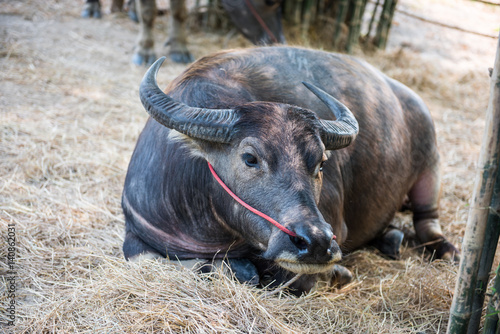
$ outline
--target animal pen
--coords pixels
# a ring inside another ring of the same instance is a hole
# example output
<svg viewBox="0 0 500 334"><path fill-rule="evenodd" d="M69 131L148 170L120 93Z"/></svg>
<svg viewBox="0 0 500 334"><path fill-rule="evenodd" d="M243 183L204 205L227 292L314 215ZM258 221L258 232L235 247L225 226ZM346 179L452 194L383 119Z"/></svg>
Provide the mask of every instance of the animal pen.
<svg viewBox="0 0 500 334"><path fill-rule="evenodd" d="M341 263L353 271L355 281L340 290L319 286L312 293L299 297L291 297L284 293L266 297L261 290L242 285L220 273L197 275L174 264L165 265L157 261L146 261L141 264L126 262L121 251L123 240L123 218L119 201L126 169L135 142L147 118L138 97L138 87L145 70L129 64L137 27L124 16L105 14L102 20L87 21L79 19L80 5L68 0L6 0L0 6L0 270L0 332L13 333L206 333L444 333L452 321L463 327L479 314L481 331L497 320L495 304L480 314L475 307L458 306L450 322L450 312L459 266L443 261L429 261L430 255L412 241L411 216L399 212L393 223L409 234L399 260L388 260L369 247L347 255ZM491 84L486 68L492 67L495 47L490 38L463 34L457 31L437 31L437 27L398 14L397 9L420 10L414 1L399 0L384 51L365 52L355 45L364 43L376 1L367 2L359 41L355 38L351 52L415 90L428 105L436 124L438 143L442 158L443 191L440 216L445 234L457 245L461 245L471 205L475 174L491 169L476 169L485 124L494 125L500 123L484 121ZM287 36L289 43L331 50L335 41L335 15L325 19L333 24L324 31L315 31L313 24L318 21L318 8L327 1L292 2L287 13L298 13L294 3L315 4L310 10L310 27L288 26ZM475 18L467 29L473 29L499 17L498 8L466 0L443 0L439 2L421 0L430 16L432 9L444 2L448 10L440 17L459 18L464 26L468 20L459 13ZM205 31L198 24L191 23L190 43L197 58L220 49L222 45L231 48L250 47L244 39ZM168 64L163 70L159 85L164 87L185 69L184 65ZM338 46L343 52L347 49L350 21L343 20ZM158 45L166 39L167 22L159 18L155 28L159 33ZM498 207L498 197L493 196L473 208ZM371 28L371 38L375 38L382 6L381 0ZM15 323L9 327L7 315L11 300L15 300ZM486 303L490 302L486 288L465 291L463 300L472 300L476 291L486 291ZM15 236L15 257L10 257L7 242L13 232ZM480 266L476 282L483 282L488 269ZM324 47L319 42L323 33L331 36ZM487 231L483 234L496 245L495 234ZM499 265L497 255L493 261L493 269ZM407 29L418 24L418 33ZM103 1L103 8L109 8L110 1ZM12 286L15 291L14 299L9 297ZM307 29L309 39L301 39ZM400 41L403 35L412 39ZM301 21L309 16L300 14Z"/></svg>

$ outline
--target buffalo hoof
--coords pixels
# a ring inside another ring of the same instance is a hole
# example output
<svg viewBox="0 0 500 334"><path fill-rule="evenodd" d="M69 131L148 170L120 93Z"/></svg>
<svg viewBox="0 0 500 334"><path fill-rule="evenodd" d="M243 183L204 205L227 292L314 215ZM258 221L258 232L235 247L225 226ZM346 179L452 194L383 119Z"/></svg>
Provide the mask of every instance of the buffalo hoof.
<svg viewBox="0 0 500 334"><path fill-rule="evenodd" d="M132 58L132 61L135 65L140 66L145 66L147 67L153 64L156 59L156 55L153 50L149 52L144 52L146 53L139 52L135 53Z"/></svg>
<svg viewBox="0 0 500 334"><path fill-rule="evenodd" d="M131 262L141 262L147 260L153 260L157 259L164 260L164 257L157 253L153 252L145 252L128 258L127 260Z"/></svg>
<svg viewBox="0 0 500 334"><path fill-rule="evenodd" d="M139 19L135 10L128 10L128 12L127 13L129 18L133 21L137 23L139 23Z"/></svg>
<svg viewBox="0 0 500 334"><path fill-rule="evenodd" d="M449 242L445 239L443 239L436 248L434 256L438 259L440 259L451 262L458 263L460 262L460 256L459 252L454 245Z"/></svg>
<svg viewBox="0 0 500 334"><path fill-rule="evenodd" d="M170 51L169 54L170 59L174 62L177 63L185 64L190 63L194 61L194 58L190 52L186 50L187 51Z"/></svg>
<svg viewBox="0 0 500 334"><path fill-rule="evenodd" d="M165 50L168 55L173 62L178 63L185 64L190 63L194 61L194 57L189 51L185 44L174 38L169 39L164 45Z"/></svg>
<svg viewBox="0 0 500 334"><path fill-rule="evenodd" d="M260 281L259 276L257 269L252 262L247 259L242 258L240 259L228 259L226 260L229 264L231 270L236 278L240 283L245 283L254 286L258 285Z"/></svg>
<svg viewBox="0 0 500 334"><path fill-rule="evenodd" d="M395 228L391 228L378 238L376 240L373 245L383 254L390 258L395 260L400 258L400 252L401 246L404 236L403 232Z"/></svg>
<svg viewBox="0 0 500 334"><path fill-rule="evenodd" d="M232 258L233 259L215 260L211 262L207 261L201 265L198 262L197 267L193 269L203 273L209 273L214 272L221 269L224 274L228 276L234 276L240 283L244 283L253 286L257 286L260 282L259 275L257 269L252 262L247 259L243 258L236 259ZM184 262L181 263L185 266Z"/></svg>
<svg viewBox="0 0 500 334"><path fill-rule="evenodd" d="M317 274L317 286L321 286L326 284L326 286L336 288L340 288L348 284L353 281L353 276L350 270L345 267L341 265L334 265L330 271L323 273Z"/></svg>
<svg viewBox="0 0 500 334"><path fill-rule="evenodd" d="M346 267L339 265L334 265L333 269L332 270L330 281L330 286L334 287L339 288L348 284L353 281L353 276L351 272Z"/></svg>
<svg viewBox="0 0 500 334"><path fill-rule="evenodd" d="M86 3L82 11L81 16L83 18L95 18L99 19L102 17L101 14L101 7L99 2L93 2L91 3Z"/></svg>

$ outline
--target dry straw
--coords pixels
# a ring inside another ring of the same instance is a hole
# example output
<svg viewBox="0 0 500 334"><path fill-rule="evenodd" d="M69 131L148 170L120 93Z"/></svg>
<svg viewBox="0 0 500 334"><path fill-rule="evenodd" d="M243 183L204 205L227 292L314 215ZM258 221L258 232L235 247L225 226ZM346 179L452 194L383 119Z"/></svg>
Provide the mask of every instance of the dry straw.
<svg viewBox="0 0 500 334"><path fill-rule="evenodd" d="M197 275L174 264L146 261L139 264L126 262L121 252L123 237L123 218L120 206L120 196L128 161L146 117L136 93L144 70L129 65L137 27L124 17L107 15L100 21L87 21L79 18L80 4L70 0L33 1L8 1L0 7L0 207L0 272L3 283L7 277L7 248L4 242L8 223L16 226L16 319L14 327L1 327L0 331L20 333L314 333L442 333L447 323L457 267L440 261L430 262L421 248L406 247L399 261L386 260L369 248L347 256L343 263L354 272L354 282L339 291L319 286L313 293L297 298L282 293L266 297L261 290L239 284L219 272L208 275ZM370 62L418 91L429 105L436 123L443 164L442 222L445 233L458 245L463 234L488 93L488 73L449 71L422 59L410 50L365 56ZM216 50L225 37L201 32L191 35L191 48L196 57ZM183 70L184 66L169 64L159 74L159 84L164 86ZM410 215L399 214L395 223L411 233ZM0 304L3 309L9 304L4 284L0 284ZM166 22L160 18L157 23L159 50ZM230 47L246 45L241 38L230 40Z"/></svg>

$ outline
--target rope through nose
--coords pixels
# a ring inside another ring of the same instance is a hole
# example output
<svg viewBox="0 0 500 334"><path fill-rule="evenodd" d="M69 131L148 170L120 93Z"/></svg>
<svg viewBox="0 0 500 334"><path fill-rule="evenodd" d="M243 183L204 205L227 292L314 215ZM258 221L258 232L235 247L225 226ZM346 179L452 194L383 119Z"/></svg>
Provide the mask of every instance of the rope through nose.
<svg viewBox="0 0 500 334"><path fill-rule="evenodd" d="M287 234L293 237L297 237L297 234L296 234L279 223L275 220L254 208L249 205L242 200L227 187L227 186L220 178L214 170L211 164L207 161L209 169L214 177L227 193L240 204L253 213L265 219L274 225L282 231Z"/></svg>

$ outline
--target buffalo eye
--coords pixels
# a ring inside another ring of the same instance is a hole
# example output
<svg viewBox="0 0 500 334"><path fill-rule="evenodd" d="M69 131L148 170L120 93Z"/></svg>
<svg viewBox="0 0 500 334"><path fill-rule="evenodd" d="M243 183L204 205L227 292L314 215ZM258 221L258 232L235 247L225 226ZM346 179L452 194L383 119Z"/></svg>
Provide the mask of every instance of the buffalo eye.
<svg viewBox="0 0 500 334"><path fill-rule="evenodd" d="M321 161L320 165L319 166L319 171L322 172L323 172L323 168L325 161Z"/></svg>
<svg viewBox="0 0 500 334"><path fill-rule="evenodd" d="M254 156L253 155L248 153L244 153L242 156L242 158L246 165L249 167L257 168L258 166L258 159Z"/></svg>

